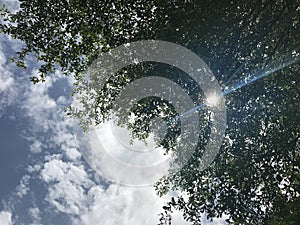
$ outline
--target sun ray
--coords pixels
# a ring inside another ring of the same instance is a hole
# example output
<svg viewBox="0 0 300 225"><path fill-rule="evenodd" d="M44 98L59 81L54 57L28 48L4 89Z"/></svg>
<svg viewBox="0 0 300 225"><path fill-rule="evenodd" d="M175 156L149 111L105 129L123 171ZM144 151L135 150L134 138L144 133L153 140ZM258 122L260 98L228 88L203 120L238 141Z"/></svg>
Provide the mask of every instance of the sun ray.
<svg viewBox="0 0 300 225"><path fill-rule="evenodd" d="M253 75L243 79L238 82L230 88L224 90L223 93L224 96L233 92L241 88L254 82L263 78L276 72L293 64L299 61L300 59L300 58L296 58L294 59L289 61L269 70L264 71L260 71Z"/></svg>
<svg viewBox="0 0 300 225"><path fill-rule="evenodd" d="M282 63L273 68L272 68L268 70L261 70L255 73L255 74L245 78L237 82L231 87L230 88L226 88L223 92L223 96L225 96L239 89L265 77L274 73L289 66L298 62L299 62L300 58L299 57L286 62ZM170 119L167 123L172 123L184 118L195 112L199 111L205 108L210 105L211 106L217 106L217 101L214 96L207 96L207 103L203 103L176 117ZM236 74L239 70L240 71L244 64L231 76L233 78Z"/></svg>

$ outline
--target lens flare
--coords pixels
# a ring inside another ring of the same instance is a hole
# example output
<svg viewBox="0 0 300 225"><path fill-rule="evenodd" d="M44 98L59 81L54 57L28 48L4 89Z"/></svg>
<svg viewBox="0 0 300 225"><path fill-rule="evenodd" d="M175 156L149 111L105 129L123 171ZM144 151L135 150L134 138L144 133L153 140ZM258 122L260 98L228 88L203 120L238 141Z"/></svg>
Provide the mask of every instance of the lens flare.
<svg viewBox="0 0 300 225"><path fill-rule="evenodd" d="M289 61L269 70L264 71L260 71L251 76L248 77L241 80L234 85L230 88L224 90L223 93L224 96L233 92L245 86L263 78L278 71L291 65L299 61L300 59L300 58L296 58L294 59Z"/></svg>
<svg viewBox="0 0 300 225"><path fill-rule="evenodd" d="M225 96L237 90L254 82L274 73L289 66L298 62L299 62L300 58L296 58L286 62L285 62L275 67L265 71L261 70L256 73L245 78L235 83L232 87L228 88L226 88L223 92L223 96ZM203 103L180 115L174 118L172 118L167 122L169 123L174 122L180 119L182 119L188 116L193 113L205 108L208 106L212 106L215 107L218 105L219 97L213 94L209 96L206 98L207 103ZM244 65L243 65L231 76L230 81L231 81L235 75L239 72ZM229 81L225 82L229 84Z"/></svg>

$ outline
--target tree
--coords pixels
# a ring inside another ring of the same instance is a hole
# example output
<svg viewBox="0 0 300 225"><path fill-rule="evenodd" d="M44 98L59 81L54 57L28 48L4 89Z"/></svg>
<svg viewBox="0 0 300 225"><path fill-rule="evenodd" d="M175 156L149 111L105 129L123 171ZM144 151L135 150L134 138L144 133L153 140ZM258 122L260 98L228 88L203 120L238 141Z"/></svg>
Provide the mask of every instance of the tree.
<svg viewBox="0 0 300 225"><path fill-rule="evenodd" d="M277 224L284 223L297 224L300 212L298 208L292 207L299 202L300 167L299 82L299 46L300 42L299 15L299 0L282 2L278 0L254 1L165 1L138 1L125 3L118 1L111 3L100 1L63 1L51 3L37 0L29 2L22 0L20 12L12 14L3 8L2 13L6 21L1 26L1 31L25 42L26 48L16 56L18 65L23 66L26 54L33 52L37 59L44 62L40 70L42 79L32 77L33 83L42 80L58 65L67 75L74 74L77 80L75 93L82 93L88 87L82 78L82 73L102 51L106 51L126 42L144 39L158 39L178 43L196 52L210 67L223 87L233 86L248 75L271 71L271 75L253 85L246 86L226 96L228 119L228 128L219 154L212 165L204 171L198 171L198 158L202 156L207 138L208 124L204 113L202 128L198 133L202 138L194 155L183 168L161 179L156 186L158 194L162 195L171 189L180 189L184 195L172 199L164 208L161 219L161 224L169 224L172 212L175 208L183 211L185 219L195 224L200 224L200 214L205 212L208 218L219 217L228 213L231 224ZM88 127L91 122L100 123L106 118L115 98L122 87L136 78L159 73L181 84L187 82L184 73L168 66L151 63L126 67L109 80L104 89L94 95L91 91L82 100L87 103L91 98L96 100L92 105L86 104L83 110L72 109L70 113L80 118L84 127ZM140 118L132 128L133 134L143 139L148 131L148 126L142 123L157 115L156 110L158 105L165 105L166 119L170 116L175 116L176 112L161 100L147 99L132 111ZM177 124L169 130L169 138L162 143L166 150L173 150L174 140L180 126ZM186 89L197 105L202 99L195 93L201 91L190 80ZM284 65L292 61L296 63L284 69ZM119 121L128 126L127 121Z"/></svg>
<svg viewBox="0 0 300 225"><path fill-rule="evenodd" d="M90 0L83 2L79 0L47 1L36 0L32 1L20 0L20 10L16 13L10 13L3 4L2 15L5 22L1 24L1 31L25 42L25 47L17 55L16 59L19 66L25 66L24 58L30 53L33 53L37 60L44 62L40 69L40 77L31 77L33 82L43 81L46 75L53 73L54 67L60 67L63 72L67 75L74 74L76 77L85 70L87 65L102 51L106 51L123 43L147 37L151 32L152 27L155 27L155 11L154 4L150 2L146 3L142 1L130 1L123 5L121 1L108 2L104 1L92 1Z"/></svg>

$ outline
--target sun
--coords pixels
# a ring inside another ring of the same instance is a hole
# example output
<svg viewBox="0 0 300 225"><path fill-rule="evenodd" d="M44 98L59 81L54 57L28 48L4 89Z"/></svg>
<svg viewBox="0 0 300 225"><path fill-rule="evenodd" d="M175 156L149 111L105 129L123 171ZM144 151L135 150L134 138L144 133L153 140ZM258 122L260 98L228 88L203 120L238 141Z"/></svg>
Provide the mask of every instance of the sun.
<svg viewBox="0 0 300 225"><path fill-rule="evenodd" d="M220 101L220 97L216 94L212 94L210 95L206 98L207 104L208 106L212 106L214 107L218 105Z"/></svg>

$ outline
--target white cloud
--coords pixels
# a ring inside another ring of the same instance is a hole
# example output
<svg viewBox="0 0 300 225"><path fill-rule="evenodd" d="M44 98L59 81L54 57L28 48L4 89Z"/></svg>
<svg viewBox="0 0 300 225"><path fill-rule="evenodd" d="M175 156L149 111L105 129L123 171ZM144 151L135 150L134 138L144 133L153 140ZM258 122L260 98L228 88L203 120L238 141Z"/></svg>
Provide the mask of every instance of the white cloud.
<svg viewBox="0 0 300 225"><path fill-rule="evenodd" d="M30 173L39 172L41 168L41 165L35 164L37 165L30 165L27 167L27 171Z"/></svg>
<svg viewBox="0 0 300 225"><path fill-rule="evenodd" d="M30 151L35 154L43 152L42 151L42 143L40 141L36 140L34 142L30 147Z"/></svg>
<svg viewBox="0 0 300 225"><path fill-rule="evenodd" d="M11 105L15 101L18 94L18 91L15 79L13 78L13 74L10 68L6 65L7 59L7 58L4 52L4 49L2 41L0 41L0 111L3 111L7 106Z"/></svg>
<svg viewBox="0 0 300 225"><path fill-rule="evenodd" d="M79 215L82 210L82 206L86 204L85 188L86 189L93 185L93 182L89 179L88 175L84 169L83 165L75 165L71 163L63 162L62 160L54 159L53 161L47 162L41 172L41 178L49 185L48 188L47 201L54 206L55 206L58 211L74 215Z"/></svg>
<svg viewBox="0 0 300 225"><path fill-rule="evenodd" d="M72 163L68 162L64 162L61 160L55 159L46 163L44 166L43 170L41 171L41 175L44 181L47 182L58 181L67 180L74 184L81 185L85 187L90 186L91 182L89 178L87 173L82 165L75 165Z"/></svg>
<svg viewBox="0 0 300 225"><path fill-rule="evenodd" d="M41 224L41 218L40 211L38 207L33 207L28 209L28 213L30 216L33 222L32 221L31 225L37 225Z"/></svg>
<svg viewBox="0 0 300 225"><path fill-rule="evenodd" d="M49 88L53 84L54 80L47 78L47 82L43 83L39 83L35 85L28 83L29 87L23 95L24 97L24 101L22 105L22 108L35 124L35 130L39 129L45 132L55 126L56 121L53 121L51 118L56 109L56 103L47 93ZM33 74L35 74L38 72L34 69Z"/></svg>
<svg viewBox="0 0 300 225"><path fill-rule="evenodd" d="M23 176L21 180L19 185L16 188L16 195L20 198L21 198L26 195L29 191L29 184L30 176L28 175L24 175L26 176Z"/></svg>
<svg viewBox="0 0 300 225"><path fill-rule="evenodd" d="M5 4L5 5L7 8L9 10L13 12L17 12L15 11L19 10L20 6L20 2L17 0L1 0L0 3Z"/></svg>
<svg viewBox="0 0 300 225"><path fill-rule="evenodd" d="M75 129L76 135L78 139L80 149L87 162L100 174L101 174L108 179L123 184L138 186L152 185L154 183L160 178L168 173L169 165L169 157L162 154L163 150L153 149L148 150L146 145L146 151L136 151L131 149L137 146L141 147L141 143L129 146L129 143L123 142L124 132L122 131L120 136L117 136L111 128L111 122L107 122L99 129L92 130L89 132L83 134L79 127Z"/></svg>
<svg viewBox="0 0 300 225"><path fill-rule="evenodd" d="M69 180L63 180L56 184L50 186L49 189L47 199L59 212L65 213L73 215L79 215L82 211L82 206L86 204L86 201L83 187L70 182Z"/></svg>
<svg viewBox="0 0 300 225"><path fill-rule="evenodd" d="M71 162L65 162L57 157L50 157L48 162L47 162L41 172L41 178L47 183L48 187L47 201L60 212L69 214L72 217L74 217L74 224L91 225L95 225L99 223L109 225L125 225L156 224L159 218L158 214L161 212L163 204L167 201L170 196L164 198L160 198L156 195L153 187L149 187L137 188L121 186L115 184L110 185L108 189L104 189L102 185L95 185L82 165L76 165ZM187 224L179 217L180 213L175 213L174 217L175 225L182 225Z"/></svg>
<svg viewBox="0 0 300 225"><path fill-rule="evenodd" d="M208 221L205 214L203 214L201 220L202 218L201 222L202 220L203 225L226 225L228 224L225 220L229 218L230 217L226 215L221 217L222 218L214 218L213 221L209 220Z"/></svg>
<svg viewBox="0 0 300 225"><path fill-rule="evenodd" d="M81 153L75 148L66 148L66 155L68 158L69 159L72 161L76 161L81 157Z"/></svg>
<svg viewBox="0 0 300 225"><path fill-rule="evenodd" d="M4 79L0 78L0 93L3 92L11 86L12 86L13 82L14 84L14 79L12 77L8 77L8 78L5 79L4 77Z"/></svg>
<svg viewBox="0 0 300 225"><path fill-rule="evenodd" d="M156 195L153 187L145 187L141 188L127 187L116 185L112 185L105 191L100 187L94 187L89 190L89 197L92 202L87 211L81 215L81 221L77 224L90 225L102 224L111 225L138 225L142 224L149 225L157 224L159 220L158 214L161 213L161 208L167 200L166 198L160 198ZM184 221L179 212L174 212L174 225L187 225L188 223Z"/></svg>
<svg viewBox="0 0 300 225"><path fill-rule="evenodd" d="M12 222L12 213L7 211L3 211L1 212L0 213L0 224L3 225L10 225L14 224Z"/></svg>

